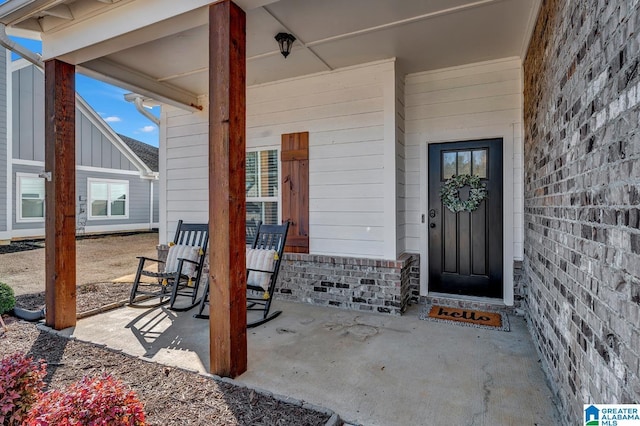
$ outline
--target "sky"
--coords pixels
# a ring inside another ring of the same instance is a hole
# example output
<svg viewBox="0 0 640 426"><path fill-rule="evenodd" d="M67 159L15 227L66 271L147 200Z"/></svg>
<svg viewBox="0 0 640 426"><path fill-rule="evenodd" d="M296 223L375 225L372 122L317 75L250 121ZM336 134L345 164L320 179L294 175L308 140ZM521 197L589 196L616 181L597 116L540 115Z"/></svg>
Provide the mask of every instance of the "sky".
<svg viewBox="0 0 640 426"><path fill-rule="evenodd" d="M156 125L137 111L134 104L124 100L124 96L128 91L120 88L76 73L76 90L99 115L118 133L144 142L154 146L158 146L159 136L159 131ZM11 37L14 41L35 52L41 53L41 42L39 41L15 37ZM160 108L156 107L149 111L159 117ZM12 61L20 57L12 52Z"/></svg>

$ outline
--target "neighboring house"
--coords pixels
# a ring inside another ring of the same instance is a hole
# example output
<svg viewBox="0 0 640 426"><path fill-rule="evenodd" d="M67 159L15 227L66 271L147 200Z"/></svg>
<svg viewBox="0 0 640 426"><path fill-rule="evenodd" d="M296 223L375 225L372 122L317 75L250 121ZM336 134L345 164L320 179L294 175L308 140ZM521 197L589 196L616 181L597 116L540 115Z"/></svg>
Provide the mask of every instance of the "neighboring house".
<svg viewBox="0 0 640 426"><path fill-rule="evenodd" d="M640 128L640 80L637 36L640 32L640 3L621 0L593 1L522 0L429 2L386 0L349 1L281 0L238 0L247 17L246 157L248 220L282 221L292 218L291 250L282 266L278 297L343 308L399 314L411 303L433 300L517 308L525 314L544 369L557 396L566 425L582 418L584 402L629 403L640 401ZM160 132L160 242L169 241L178 220L205 221L210 218L210 148L219 148L209 133L230 124L208 122L221 111L208 109L229 86L214 84L219 74L227 78L223 62L243 47L240 34L227 44L209 41L209 27L218 42L244 23L204 0L182 2L135 0L113 4L92 1L11 0L0 7L0 23L43 33L45 52L63 70L69 64L163 103ZM488 198L474 212L451 213L442 202L439 189L453 174L476 174L489 188ZM293 32L299 41L285 60L272 39L279 31ZM222 64L210 75L208 53L219 53Z"/></svg>
<svg viewBox="0 0 640 426"><path fill-rule="evenodd" d="M97 233L157 229L159 216L158 205L158 149L136 140L115 133L105 121L78 95L76 99L76 159L77 233ZM5 125L0 125L0 240L6 240L44 236L44 179L39 176L44 170L44 74L41 69L23 60L11 62L6 51L2 50L1 68L9 70L0 75L10 75L11 79L0 79L0 96L6 99L6 104L11 106L0 118Z"/></svg>

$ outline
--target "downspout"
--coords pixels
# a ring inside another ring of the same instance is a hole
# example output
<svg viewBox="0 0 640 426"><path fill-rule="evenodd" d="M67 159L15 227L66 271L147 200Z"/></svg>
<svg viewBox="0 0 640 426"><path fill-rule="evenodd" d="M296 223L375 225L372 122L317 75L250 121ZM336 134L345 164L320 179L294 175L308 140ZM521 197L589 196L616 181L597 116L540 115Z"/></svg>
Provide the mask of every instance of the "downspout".
<svg viewBox="0 0 640 426"><path fill-rule="evenodd" d="M149 214L150 212L149 219L149 230L153 230L153 224L154 214L153 216L154 211L153 207L154 203L154 193L153 195L154 189L154 184L153 180L150 180L150 203L149 207L150 209Z"/></svg>
<svg viewBox="0 0 640 426"><path fill-rule="evenodd" d="M140 96L136 96L133 101L135 106L136 106L137 111L153 122L158 126L160 126L160 119L158 118L148 111L146 109L143 104L143 98Z"/></svg>
<svg viewBox="0 0 640 426"><path fill-rule="evenodd" d="M14 52L35 65L42 69L44 68L44 63L40 54L34 52L18 44L9 38L6 32L6 26L0 22L0 45L4 47L9 50Z"/></svg>

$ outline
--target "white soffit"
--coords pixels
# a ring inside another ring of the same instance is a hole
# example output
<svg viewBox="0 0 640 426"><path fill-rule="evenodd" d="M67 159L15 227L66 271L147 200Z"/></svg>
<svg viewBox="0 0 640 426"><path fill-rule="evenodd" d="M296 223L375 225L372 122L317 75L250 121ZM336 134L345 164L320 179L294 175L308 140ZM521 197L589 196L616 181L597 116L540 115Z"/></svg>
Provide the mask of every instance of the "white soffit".
<svg viewBox="0 0 640 426"><path fill-rule="evenodd" d="M404 72L410 73L520 55L530 35L541 0L238 0L247 13L247 84L252 85L395 57ZM32 27L34 20L42 26L57 24L43 33L45 53L93 70L94 77L114 69L118 76L110 81L121 81L131 74L130 89L143 84L146 97L165 86L164 99L174 99L179 103L189 102L208 91L208 33L206 0L120 0L110 4L95 0L32 1L57 7L50 12L41 10L17 26ZM297 39L288 58L280 56L274 35L282 31L293 33ZM30 0L10 0L7 4L25 2ZM86 18L75 17L81 9ZM75 19L68 19L67 8Z"/></svg>

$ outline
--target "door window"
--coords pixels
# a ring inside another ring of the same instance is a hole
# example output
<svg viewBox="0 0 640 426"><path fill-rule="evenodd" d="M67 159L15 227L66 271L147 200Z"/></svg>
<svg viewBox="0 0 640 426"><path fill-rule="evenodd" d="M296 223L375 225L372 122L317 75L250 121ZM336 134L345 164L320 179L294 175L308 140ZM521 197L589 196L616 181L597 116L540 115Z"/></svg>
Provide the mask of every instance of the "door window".
<svg viewBox="0 0 640 426"><path fill-rule="evenodd" d="M442 180L446 180L455 175L460 175L467 174L485 179L488 177L488 154L486 149L481 149L477 150L469 150L443 151L441 155L442 173Z"/></svg>

